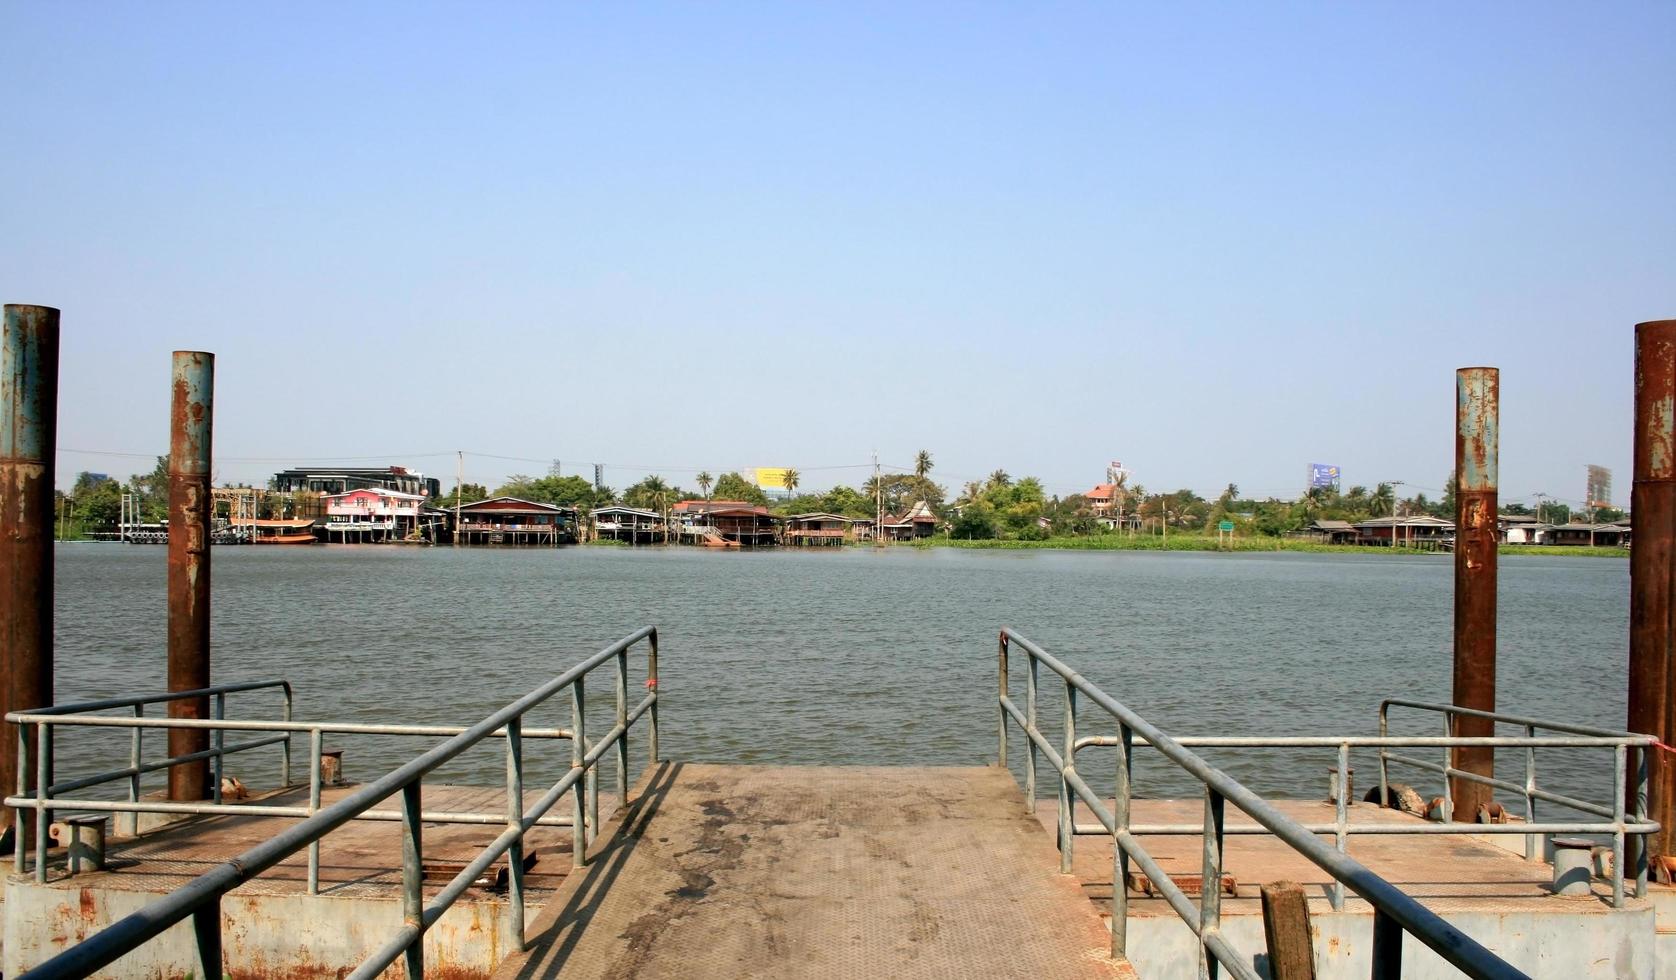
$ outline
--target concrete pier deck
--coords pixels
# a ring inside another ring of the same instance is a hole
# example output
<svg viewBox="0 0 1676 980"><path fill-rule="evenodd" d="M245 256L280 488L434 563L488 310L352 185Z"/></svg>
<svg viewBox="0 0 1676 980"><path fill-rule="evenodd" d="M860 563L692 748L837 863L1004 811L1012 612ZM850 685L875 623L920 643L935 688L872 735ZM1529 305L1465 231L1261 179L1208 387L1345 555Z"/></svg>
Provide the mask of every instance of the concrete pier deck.
<svg viewBox="0 0 1676 980"><path fill-rule="evenodd" d="M569 828L537 828L529 841L538 858L527 877L530 918L525 951L513 951L505 891L473 889L425 935L427 970L451 978L1019 976L1167 980L1197 977L1197 944L1166 902L1130 889L1128 961L1108 957L1111 841L1103 836L1076 837L1072 874L1061 876L1053 833L1055 801L1038 800L1033 818L1012 775L999 768L861 768L728 766L666 762L644 773L620 812L602 795L603 826L584 869L573 871ZM1615 911L1602 881L1588 897L1553 896L1548 866L1472 834L1352 837L1349 854L1533 977L1658 977L1656 905L1673 903L1669 889ZM301 852L223 898L227 972L235 977L342 975L400 926L400 824L354 822L324 838L319 896L306 895L306 854ZM14 876L7 881L3 967L8 976L45 959L295 822L260 812L262 804L297 804L307 791L291 790L251 802L249 815L193 819L111 845L109 870L68 876L55 858L49 882ZM1277 879L1303 882L1311 896L1319 977L1368 976L1373 912L1353 894L1342 913L1329 910L1327 876L1273 836L1230 834L1224 862L1238 889L1222 901L1222 932L1263 973L1265 951L1258 888ZM112 977L185 975L196 961L190 925L183 922L100 974ZM499 826L426 825L426 861L466 860L499 831ZM495 813L505 809L500 789L438 786L425 788L426 810ZM1198 836L1148 836L1141 840L1168 872L1196 876L1202 858ZM1140 800L1133 805L1136 824L1198 824L1201 800ZM1454 970L1411 937L1405 941L1405 979L1453 977ZM1299 822L1328 822L1333 808L1315 801L1274 801ZM1403 814L1360 803L1350 808L1351 823L1402 822ZM1250 822L1230 807L1229 827ZM329 789L327 803L353 790Z"/></svg>
<svg viewBox="0 0 1676 980"><path fill-rule="evenodd" d="M531 927L531 950L502 964L496 978L1028 976L1038 978L1107 978L1133 976L1127 965L1108 956L1109 933L1073 877L1060 876L1053 841L1029 816L1012 775L996 768L863 768L726 766L672 763L650 772L635 800L606 829L590 867L567 880Z"/></svg>

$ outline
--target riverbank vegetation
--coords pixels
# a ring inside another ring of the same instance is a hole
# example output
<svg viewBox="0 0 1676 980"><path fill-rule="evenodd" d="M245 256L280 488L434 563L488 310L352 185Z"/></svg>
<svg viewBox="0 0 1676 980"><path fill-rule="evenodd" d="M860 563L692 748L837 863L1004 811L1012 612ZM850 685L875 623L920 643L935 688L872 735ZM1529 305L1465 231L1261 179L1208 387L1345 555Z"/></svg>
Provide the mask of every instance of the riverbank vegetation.
<svg viewBox="0 0 1676 980"><path fill-rule="evenodd" d="M576 475L512 476L495 488L470 482L432 499L429 505L445 509L497 495L587 510L613 503L667 514L682 499L739 500L784 515L819 512L870 519L878 513L900 516L921 501L940 519L936 542L966 547L1047 547L1125 550L1354 550L1356 546L1332 546L1299 537L1312 522L1429 515L1453 520L1452 473L1433 497L1420 487L1412 497L1399 498L1394 484L1316 488L1294 500L1247 498L1233 482L1211 500L1187 489L1155 493L1120 480L1112 489L1113 501L1096 503L1083 494L1051 495L1035 476L1014 477L999 468L984 479L966 482L954 494L933 479L933 454L923 449L916 455L912 472L885 472L857 486L839 485L816 492L802 491L803 476L794 469L785 472L785 493L773 497L739 472L697 473L689 489L653 473L619 492ZM151 473L133 475L125 484L90 472L80 474L70 494L58 493L60 534L72 538L116 525L124 493L133 494L142 522L161 521L167 514L167 458L159 456ZM1575 513L1564 503L1544 501L1536 512L1522 503L1503 504L1504 514L1530 514L1547 523L1561 524L1576 518L1607 522L1623 518L1622 511L1606 509ZM1503 553L1624 554L1620 549L1508 546ZM273 513L271 498L262 498L260 518L318 513L318 501L293 502L290 514ZM1232 535L1219 535L1215 529L1225 522L1234 526Z"/></svg>

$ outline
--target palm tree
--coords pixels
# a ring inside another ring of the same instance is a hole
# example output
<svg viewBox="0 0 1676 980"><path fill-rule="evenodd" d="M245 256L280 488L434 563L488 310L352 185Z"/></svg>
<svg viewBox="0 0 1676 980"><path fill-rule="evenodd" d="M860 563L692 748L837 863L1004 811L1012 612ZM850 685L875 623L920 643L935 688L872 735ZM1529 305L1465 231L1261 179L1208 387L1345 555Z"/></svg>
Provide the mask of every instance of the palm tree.
<svg viewBox="0 0 1676 980"><path fill-rule="evenodd" d="M989 484L993 486L1005 488L1011 485L1011 476L1002 469L998 469L989 475Z"/></svg>
<svg viewBox="0 0 1676 980"><path fill-rule="evenodd" d="M916 477L923 481L927 476L933 467L933 456L926 450L921 450L917 453L914 470Z"/></svg>
<svg viewBox="0 0 1676 980"><path fill-rule="evenodd" d="M1395 497L1393 484L1386 482L1378 484L1370 500L1372 513L1377 516L1394 516L1394 507Z"/></svg>
<svg viewBox="0 0 1676 980"><path fill-rule="evenodd" d="M713 479L711 475L708 471L702 471L696 476L696 481L705 497L708 499L710 488L713 484Z"/></svg>
<svg viewBox="0 0 1676 980"><path fill-rule="evenodd" d="M783 482L784 486L788 494L788 497L794 495L800 481L800 476L795 468L789 468L784 471Z"/></svg>

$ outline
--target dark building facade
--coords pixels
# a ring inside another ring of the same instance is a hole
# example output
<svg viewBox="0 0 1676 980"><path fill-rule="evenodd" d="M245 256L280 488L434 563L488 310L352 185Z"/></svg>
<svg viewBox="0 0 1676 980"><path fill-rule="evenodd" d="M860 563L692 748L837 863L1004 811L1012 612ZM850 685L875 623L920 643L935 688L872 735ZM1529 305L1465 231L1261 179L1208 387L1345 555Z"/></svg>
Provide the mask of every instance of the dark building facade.
<svg viewBox="0 0 1676 980"><path fill-rule="evenodd" d="M276 473L270 481L270 489L286 492L305 491L324 494L340 494L359 489L380 488L432 498L440 496L440 481L405 467L389 466L377 468L295 468Z"/></svg>

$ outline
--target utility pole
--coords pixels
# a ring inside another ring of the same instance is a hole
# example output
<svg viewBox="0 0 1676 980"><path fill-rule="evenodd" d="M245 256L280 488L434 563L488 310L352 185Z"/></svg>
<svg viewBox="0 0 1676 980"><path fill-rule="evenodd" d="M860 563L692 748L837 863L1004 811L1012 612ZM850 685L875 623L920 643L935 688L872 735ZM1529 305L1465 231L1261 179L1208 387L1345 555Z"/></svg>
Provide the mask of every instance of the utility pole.
<svg viewBox="0 0 1676 980"><path fill-rule="evenodd" d="M460 526L460 504L463 491L463 451L457 451L456 505L454 509L455 525L451 543L457 547L460 542L461 531Z"/></svg>
<svg viewBox="0 0 1676 980"><path fill-rule="evenodd" d="M874 534L875 547L882 545L882 483L880 475L877 452L873 453L873 462L876 500L876 514Z"/></svg>

